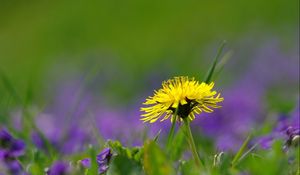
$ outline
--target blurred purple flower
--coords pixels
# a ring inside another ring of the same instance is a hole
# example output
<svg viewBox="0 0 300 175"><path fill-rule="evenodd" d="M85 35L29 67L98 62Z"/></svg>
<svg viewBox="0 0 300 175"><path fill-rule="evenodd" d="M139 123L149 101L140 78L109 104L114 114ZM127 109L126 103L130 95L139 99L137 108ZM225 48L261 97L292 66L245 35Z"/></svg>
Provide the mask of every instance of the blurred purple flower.
<svg viewBox="0 0 300 175"><path fill-rule="evenodd" d="M91 164L91 159L90 158L86 158L80 161L83 167L88 168L90 168Z"/></svg>
<svg viewBox="0 0 300 175"><path fill-rule="evenodd" d="M0 127L0 150L2 150L8 152L11 156L16 157L23 155L25 150L25 144L22 140L18 139L15 139L6 129L2 128L2 130Z"/></svg>
<svg viewBox="0 0 300 175"><path fill-rule="evenodd" d="M22 166L18 160L12 159L14 160L6 160L5 163L4 163L9 172L14 175L24 175L26 174L23 170Z"/></svg>
<svg viewBox="0 0 300 175"><path fill-rule="evenodd" d="M286 127L283 127L283 131L285 135L285 141L286 139L285 148L287 148L293 145L300 145L300 125L299 108L300 110L299 101L296 110L292 113L291 118L287 119L285 123L286 124L281 124Z"/></svg>
<svg viewBox="0 0 300 175"><path fill-rule="evenodd" d="M98 173L100 174L104 173L108 170L111 157L112 157L111 149L110 148L106 148L102 150L100 154L97 155L96 159L98 167ZM86 168L90 168L91 166L91 159L89 158L88 158L81 160L81 162L82 166Z"/></svg>
<svg viewBox="0 0 300 175"><path fill-rule="evenodd" d="M47 175L66 175L70 174L70 167L67 163L59 161L56 162L51 166L47 172Z"/></svg>
<svg viewBox="0 0 300 175"><path fill-rule="evenodd" d="M270 135L266 135L268 136L263 136L258 139L258 143L259 143L262 149L270 149L273 143L274 137Z"/></svg>
<svg viewBox="0 0 300 175"><path fill-rule="evenodd" d="M77 81L70 80L62 84L56 88L56 93L53 97L52 102L48 105L43 113L39 114L36 118L36 124L39 129L53 146L55 148L61 153L65 154L69 154L83 150L85 145L86 144L93 140L90 133L90 127L86 127L86 120L88 113L88 107L90 104L90 99L88 93L82 94L82 86L79 80ZM45 144L43 140L34 130L32 133L32 139L36 146L40 149L45 149Z"/></svg>
<svg viewBox="0 0 300 175"><path fill-rule="evenodd" d="M99 154L98 154L96 159L99 167L99 172L102 173L106 171L107 171L109 162L112 156L112 154L110 148L106 148Z"/></svg>
<svg viewBox="0 0 300 175"><path fill-rule="evenodd" d="M31 135L31 139L33 143L38 149L43 150L47 152L48 150L47 151L46 146L43 140L40 135L36 132L33 132Z"/></svg>
<svg viewBox="0 0 300 175"><path fill-rule="evenodd" d="M0 160L1 162L10 174L17 175L24 175L26 174L23 169L23 168L20 163L17 159L20 156L24 154L25 150L25 144L22 140L16 139L4 128L0 128Z"/></svg>
<svg viewBox="0 0 300 175"><path fill-rule="evenodd" d="M103 139L119 140L121 143L134 146L141 145L146 134L152 138L154 134L151 130L150 133L146 133L145 127L141 122L138 117L140 117L139 108L130 106L124 109L112 109L108 107L102 107L95 111L95 115L96 125ZM155 135L159 129L156 129ZM129 125L131 127L125 127Z"/></svg>
<svg viewBox="0 0 300 175"><path fill-rule="evenodd" d="M5 164L6 168L7 168L9 173L15 175L27 175L29 174L24 171L22 166L18 160L10 160L12 161L7 161Z"/></svg>
<svg viewBox="0 0 300 175"><path fill-rule="evenodd" d="M81 151L84 149L84 145L89 142L88 141L90 137L88 135L84 130L78 127L73 127L69 128L64 133L66 134L56 135L46 135L46 138L55 149L61 153L66 154L71 154L76 152ZM47 151L45 140L43 140L41 136L37 132L33 132L31 136L33 142L36 146L38 148L47 152L48 150ZM56 132L61 131L58 128Z"/></svg>
<svg viewBox="0 0 300 175"><path fill-rule="evenodd" d="M297 107L295 111L290 115L282 115L280 116L276 125L270 134L260 137L256 140L260 145L263 149L267 149L271 148L274 141L280 139L285 141L284 149L289 149L287 148L293 145L299 145L300 139L300 130L299 107Z"/></svg>
<svg viewBox="0 0 300 175"><path fill-rule="evenodd" d="M285 145L287 147L289 147L293 145L299 145L300 141L300 128L299 126L295 127L290 126L290 128L289 126L286 130L286 135L287 137Z"/></svg>
<svg viewBox="0 0 300 175"><path fill-rule="evenodd" d="M201 132L210 137L214 139L217 148L222 151L226 150L230 150L234 151L238 149L246 137L248 133L254 126L262 113L262 106L261 101L260 90L252 86L248 86L247 84L240 84L229 90L223 92L224 99L225 99L222 105L223 107L217 110L211 114L207 114L198 120L193 125L201 126L200 128Z"/></svg>

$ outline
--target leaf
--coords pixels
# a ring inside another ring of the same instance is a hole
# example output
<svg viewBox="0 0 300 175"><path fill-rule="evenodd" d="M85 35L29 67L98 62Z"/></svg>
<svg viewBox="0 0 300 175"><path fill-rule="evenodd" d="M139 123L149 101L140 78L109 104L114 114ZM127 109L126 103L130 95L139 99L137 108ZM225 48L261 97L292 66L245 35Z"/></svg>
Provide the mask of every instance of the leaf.
<svg viewBox="0 0 300 175"><path fill-rule="evenodd" d="M115 154L112 162L112 166L110 171L114 173L115 174L131 174L136 171L138 172L142 172L142 165L143 151L143 147L125 147L118 141L113 141L109 140L106 144L112 149Z"/></svg>
<svg viewBox="0 0 300 175"><path fill-rule="evenodd" d="M167 158L166 155L159 147L154 141L147 141L144 146L144 159L143 161L145 173L148 175L172 175L176 174L174 169L172 168L171 163Z"/></svg>
<svg viewBox="0 0 300 175"><path fill-rule="evenodd" d="M112 150L116 153L118 154L116 155L127 157L125 158L133 160L137 163L141 163L141 161L143 154L143 147L123 147L121 143L118 141L113 141L109 140L107 143Z"/></svg>
<svg viewBox="0 0 300 175"><path fill-rule="evenodd" d="M171 148L169 153L170 153L172 160L178 160L180 157L185 148L185 135L182 129L180 128L174 138L173 143L174 143Z"/></svg>
<svg viewBox="0 0 300 175"><path fill-rule="evenodd" d="M91 168L90 166L88 173L86 174L90 175L94 175L98 174L98 170L97 159L96 161L97 154L95 150L92 146L90 146L89 151L90 156L91 160Z"/></svg>
<svg viewBox="0 0 300 175"><path fill-rule="evenodd" d="M233 168L234 167L235 167L238 162L238 161L241 157L243 153L247 147L248 144L250 140L250 134L243 143L242 145L233 159L232 163L231 163Z"/></svg>
<svg viewBox="0 0 300 175"><path fill-rule="evenodd" d="M225 65L231 58L233 54L233 51L228 51L228 53L227 51L221 59L220 57L220 60L216 66L214 76L213 74L212 79L214 79L215 82L216 80L219 76L223 69Z"/></svg>
<svg viewBox="0 0 300 175"><path fill-rule="evenodd" d="M124 175L131 174L142 174L142 166L132 159L130 159L127 157L123 155L115 155L110 165L109 173L107 174L126 174Z"/></svg>
<svg viewBox="0 0 300 175"><path fill-rule="evenodd" d="M187 175L195 175L204 174L208 174L208 173L203 171L203 169L201 170L200 171L199 167L195 166L195 164L193 160L188 160L190 161L181 161L180 164L179 168L180 174Z"/></svg>
<svg viewBox="0 0 300 175"><path fill-rule="evenodd" d="M217 54L213 61L213 63L209 69L204 80L204 82L208 84L209 83L210 83L216 67L218 62L218 60L221 54L226 43L226 41L223 41L221 45L218 50Z"/></svg>

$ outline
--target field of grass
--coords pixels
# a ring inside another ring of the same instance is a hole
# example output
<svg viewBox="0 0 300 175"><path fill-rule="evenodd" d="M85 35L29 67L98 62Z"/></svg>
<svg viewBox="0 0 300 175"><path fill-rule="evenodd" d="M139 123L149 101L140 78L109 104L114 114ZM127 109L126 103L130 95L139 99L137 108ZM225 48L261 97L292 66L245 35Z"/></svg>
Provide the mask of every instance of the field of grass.
<svg viewBox="0 0 300 175"><path fill-rule="evenodd" d="M94 175L98 174L113 175L284 175L300 175L299 60L299 2L295 0L287 2L282 0L245 2L236 0L224 1L126 1L43 1L29 1L5 0L0 2L0 175Z"/></svg>

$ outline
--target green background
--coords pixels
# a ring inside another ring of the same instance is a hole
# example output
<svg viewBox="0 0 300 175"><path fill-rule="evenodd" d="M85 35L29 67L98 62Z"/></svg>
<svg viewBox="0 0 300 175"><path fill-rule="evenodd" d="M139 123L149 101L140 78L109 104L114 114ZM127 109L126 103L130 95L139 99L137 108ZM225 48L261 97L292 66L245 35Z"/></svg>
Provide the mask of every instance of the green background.
<svg viewBox="0 0 300 175"><path fill-rule="evenodd" d="M84 70L93 69L107 75L116 80L128 78L128 82L141 83L139 79L157 70L163 70L169 74L183 74L193 75L198 74L202 76L207 69L207 65L215 54L218 47L222 40L227 40L229 49L235 49L236 43L244 38L252 38L252 45L259 44L262 38L275 37L282 41L284 48L294 48L298 37L299 4L297 0L286 1L282 0L263 1L259 0L245 1L236 0L222 1L121 1L114 0L110 1L91 0L83 1L50 1L44 0L36 1L0 0L0 70L12 81L14 85L21 93L30 87L34 93L42 92L51 82L47 76L55 72L57 77L69 69ZM117 83L111 86L118 86Z"/></svg>

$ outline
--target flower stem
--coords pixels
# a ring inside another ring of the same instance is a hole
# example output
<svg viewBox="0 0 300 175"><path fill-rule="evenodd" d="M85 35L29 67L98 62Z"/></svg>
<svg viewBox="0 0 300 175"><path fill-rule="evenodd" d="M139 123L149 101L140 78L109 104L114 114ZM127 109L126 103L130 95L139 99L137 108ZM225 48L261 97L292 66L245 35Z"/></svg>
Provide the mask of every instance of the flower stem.
<svg viewBox="0 0 300 175"><path fill-rule="evenodd" d="M184 124L186 128L187 137L190 147L192 151L192 154L194 158L195 162L198 167L200 167L201 162L196 148L192 134L190 127L190 126L189 122L187 118L184 119Z"/></svg>
<svg viewBox="0 0 300 175"><path fill-rule="evenodd" d="M173 139L175 130L175 126L177 118L178 108L177 108L174 113L173 116L172 125L168 135L167 144L167 149L169 152Z"/></svg>

